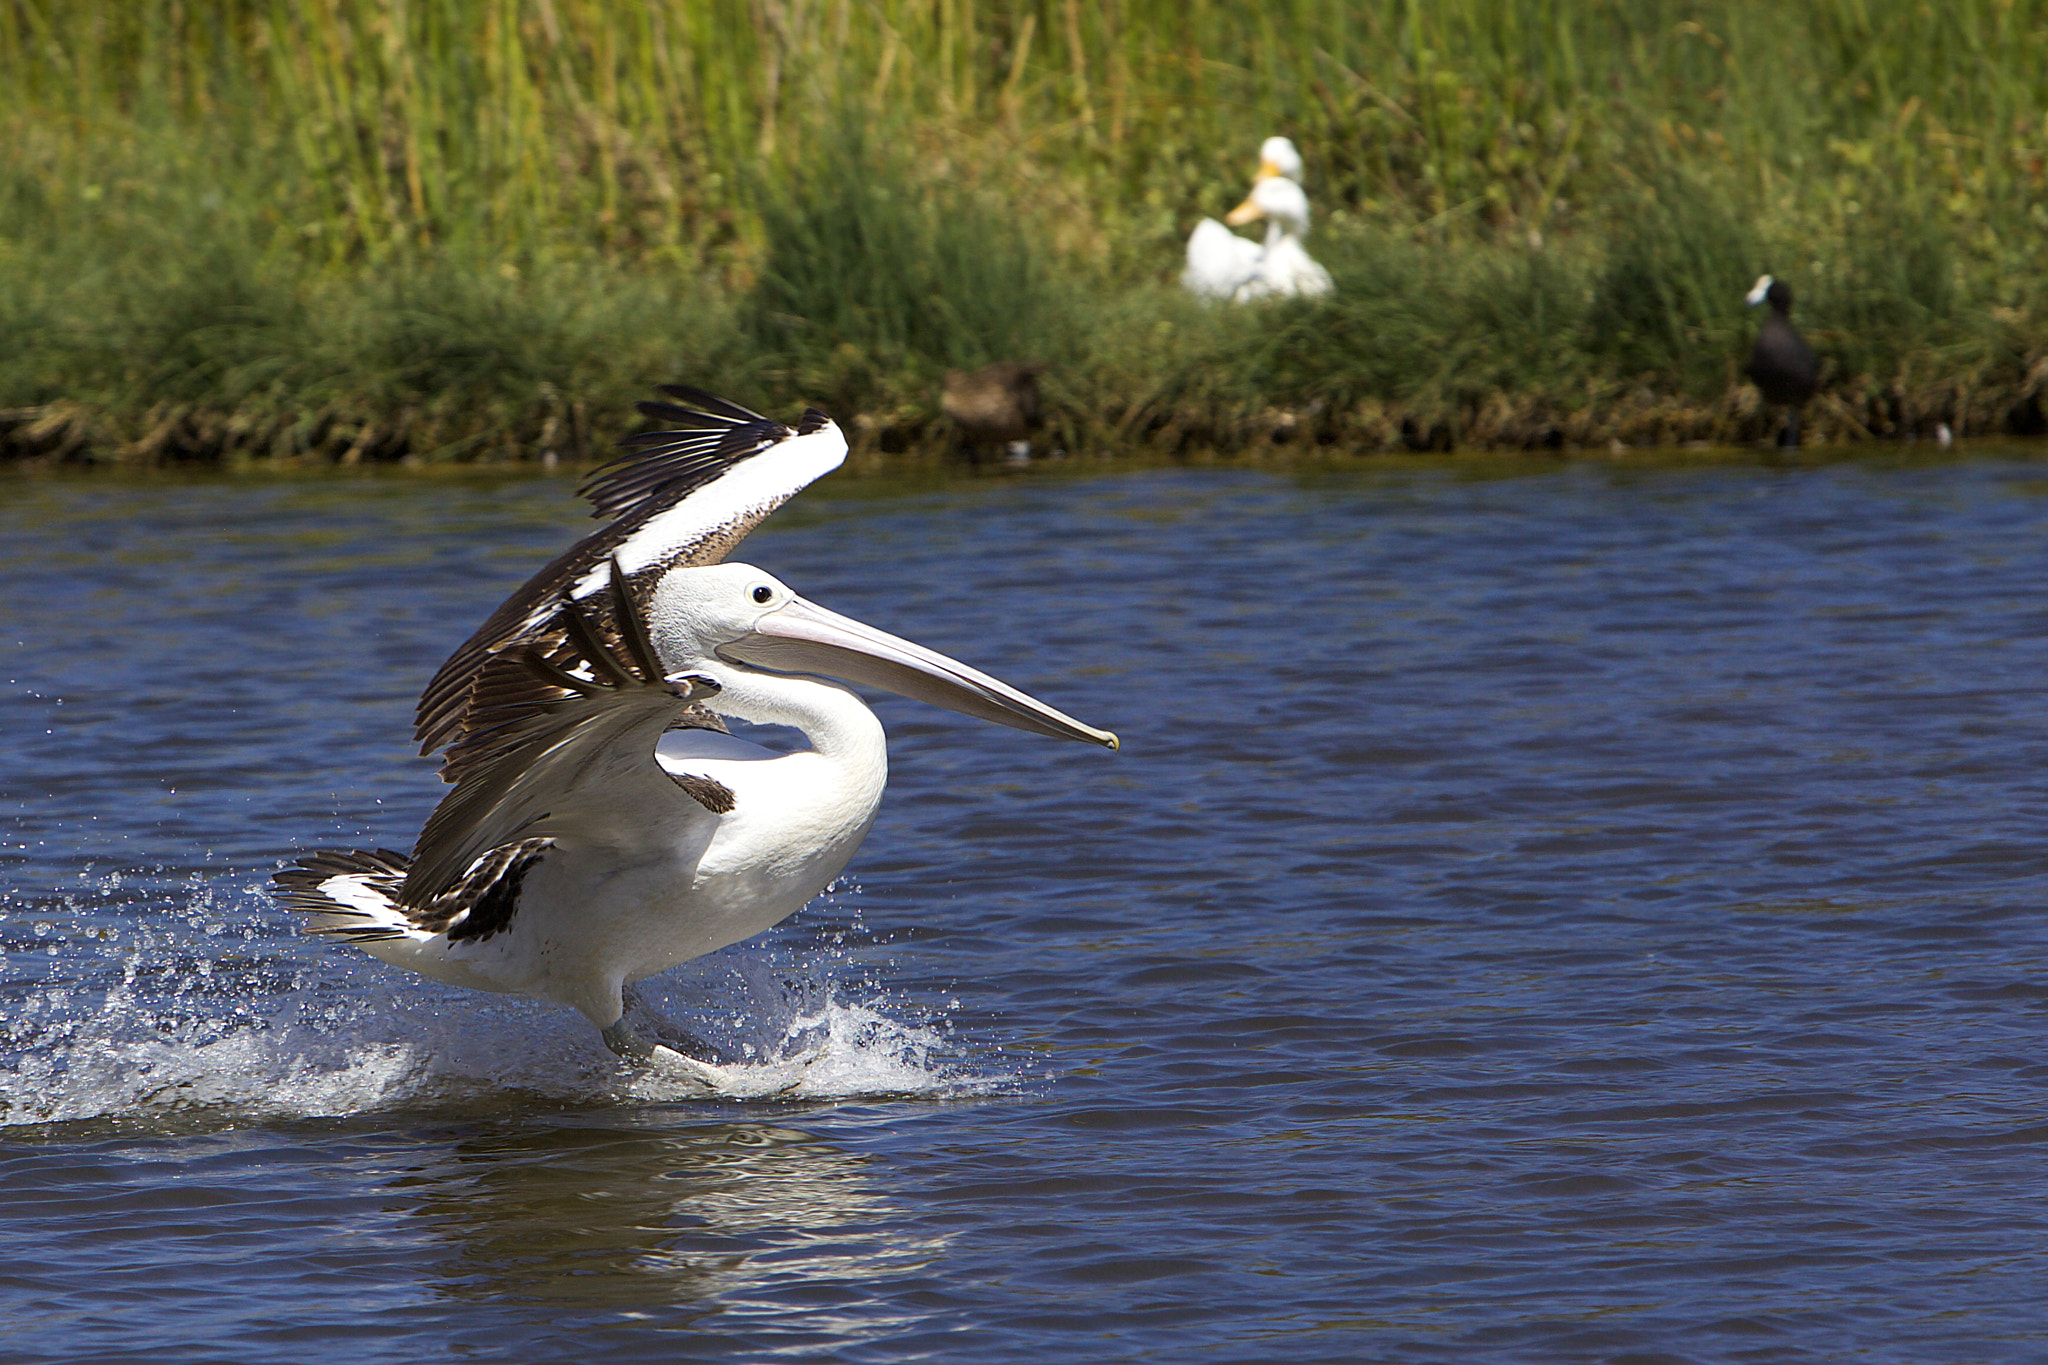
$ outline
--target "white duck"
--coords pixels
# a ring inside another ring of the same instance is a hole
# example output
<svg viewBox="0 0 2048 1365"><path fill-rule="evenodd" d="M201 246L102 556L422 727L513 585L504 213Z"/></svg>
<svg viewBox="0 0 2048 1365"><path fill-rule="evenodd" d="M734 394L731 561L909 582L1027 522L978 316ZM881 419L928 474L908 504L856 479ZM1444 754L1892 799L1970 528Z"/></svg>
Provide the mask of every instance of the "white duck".
<svg viewBox="0 0 2048 1365"><path fill-rule="evenodd" d="M1299 182L1303 167L1298 151L1287 137L1269 137L1262 146L1260 166L1250 195L1221 222L1204 217L1189 238L1183 285L1196 296L1244 302L1258 297L1321 296L1333 288L1329 273L1309 256L1301 242L1309 227L1309 205ZM1229 230L1264 218L1268 229L1264 244L1250 242Z"/></svg>

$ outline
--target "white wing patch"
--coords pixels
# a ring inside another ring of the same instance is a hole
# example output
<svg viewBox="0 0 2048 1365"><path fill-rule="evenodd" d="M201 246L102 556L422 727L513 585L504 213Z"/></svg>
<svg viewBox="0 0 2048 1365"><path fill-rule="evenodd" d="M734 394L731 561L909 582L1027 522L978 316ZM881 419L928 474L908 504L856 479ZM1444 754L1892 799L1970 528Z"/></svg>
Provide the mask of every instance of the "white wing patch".
<svg viewBox="0 0 2048 1365"><path fill-rule="evenodd" d="M849 447L837 423L829 423L813 433L788 439L773 451L738 464L727 474L639 526L613 551L621 570L631 576L662 563L679 546L692 545L727 528L754 525L796 491L842 465ZM573 595L583 597L610 581L608 565L593 566L577 583Z"/></svg>
<svg viewBox="0 0 2048 1365"><path fill-rule="evenodd" d="M402 916L395 914L392 899L368 877L360 875L332 877L319 885L321 891L342 906L381 919L401 920Z"/></svg>

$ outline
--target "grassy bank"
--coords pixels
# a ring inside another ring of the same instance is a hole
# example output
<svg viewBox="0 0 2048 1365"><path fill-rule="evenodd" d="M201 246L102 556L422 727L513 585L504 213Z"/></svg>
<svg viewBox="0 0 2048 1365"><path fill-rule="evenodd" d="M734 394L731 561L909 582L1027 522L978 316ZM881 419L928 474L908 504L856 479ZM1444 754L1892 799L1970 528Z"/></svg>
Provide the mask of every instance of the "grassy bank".
<svg viewBox="0 0 2048 1365"><path fill-rule="evenodd" d="M650 383L684 376L780 411L818 401L864 440L891 449L944 440L936 383L944 369L1002 358L1045 359L1054 440L1071 448L1138 439L1168 446L1317 438L1371 448L1755 440L1770 424L1738 372L1753 322L1740 294L1765 269L1791 280L1827 373L1808 428L1823 440L1909 435L1942 420L1965 431L2040 429L2048 382L2048 0L1822 0L1810 6L1485 0L1376 5L952 0L335 0L285 7L244 0L0 0L0 443L39 458L470 458L600 452ZM1309 244L1338 282L1332 299L1248 309L1197 308L1174 286L1185 232L1241 195L1258 139L1277 130L1301 144L1317 219Z"/></svg>

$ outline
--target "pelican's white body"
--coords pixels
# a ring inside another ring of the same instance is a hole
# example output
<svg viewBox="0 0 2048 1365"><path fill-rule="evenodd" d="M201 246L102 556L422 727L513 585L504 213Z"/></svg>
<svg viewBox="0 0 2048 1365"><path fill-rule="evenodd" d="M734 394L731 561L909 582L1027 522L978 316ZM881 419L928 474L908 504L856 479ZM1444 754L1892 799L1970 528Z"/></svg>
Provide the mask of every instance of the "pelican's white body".
<svg viewBox="0 0 2048 1365"><path fill-rule="evenodd" d="M675 1049L710 1050L631 999L631 984L762 932L811 902L844 870L874 821L887 779L886 739L878 719L838 677L1032 732L1116 748L1118 740L957 661L806 602L766 573L721 557L777 505L843 461L847 443L830 419L812 409L794 429L686 385L663 387L679 404L643 403L643 413L678 427L629 439L632 452L599 469L583 491L614 522L572 547L519 590L442 667L421 698L417 725L424 746L448 752L442 774L453 784L408 856L381 850L322 850L277 873L282 900L307 915L310 931L343 938L384 961L455 986L534 995L578 1009L622 1058L661 1058L698 1082L715 1084L716 1069ZM732 719L799 730L810 747L784 754L703 726L701 706Z"/></svg>
<svg viewBox="0 0 2048 1365"><path fill-rule="evenodd" d="M352 877L328 883L329 895L409 930L403 937L362 943L373 956L445 983L488 991L530 994L571 1006L603 1028L620 1017L622 987L762 932L808 904L843 870L872 825L886 784L886 739L879 721L851 690L820 678L757 679L760 693L794 693L724 702L719 709L736 717L797 726L813 747L786 755L712 730L674 730L663 736L651 766L644 755L617 754L578 788L574 823L553 833L556 844L525 878L517 914L505 931L485 940L457 940L412 928L382 894ZM683 794L669 773L713 779L734 793L733 810L717 816Z"/></svg>
<svg viewBox="0 0 2048 1365"><path fill-rule="evenodd" d="M1261 244L1240 236L1215 218L1204 217L1196 226L1188 241L1182 284L1188 291L1202 298L1238 300L1258 277L1265 252Z"/></svg>
<svg viewBox="0 0 2048 1365"><path fill-rule="evenodd" d="M1310 257L1302 241L1309 227L1309 204L1300 184L1282 175L1269 175L1257 181L1245 203L1230 216L1237 223L1264 217L1268 227L1263 245L1239 237L1223 223L1206 217L1197 225L1188 242L1184 287L1201 297L1245 302L1262 297L1313 297L1328 293L1333 285L1327 271Z"/></svg>

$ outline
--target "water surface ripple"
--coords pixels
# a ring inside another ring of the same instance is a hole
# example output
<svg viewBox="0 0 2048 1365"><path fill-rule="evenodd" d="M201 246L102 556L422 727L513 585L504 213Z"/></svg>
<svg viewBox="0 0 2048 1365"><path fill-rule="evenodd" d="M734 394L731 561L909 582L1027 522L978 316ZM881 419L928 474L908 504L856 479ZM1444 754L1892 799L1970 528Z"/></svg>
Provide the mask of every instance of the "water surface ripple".
<svg viewBox="0 0 2048 1365"><path fill-rule="evenodd" d="M890 797L848 884L764 940L672 975L669 1000L746 1044L825 1038L827 1059L792 1100L703 1103L645 1089L562 1010L438 989L294 934L261 889L283 856L325 842L408 845L437 788L406 742L416 690L453 642L582 524L564 479L113 482L17 479L0 486L6 576L0 915L0 1357L13 1361L301 1359L1183 1361L2031 1361L2048 1357L2048 915L2048 476L2027 458L1947 463L1548 469L1500 479L1415 470L1146 471L883 492L828 484L752 538L744 554L822 603L966 659L1125 739L1111 756L888 699Z"/></svg>

